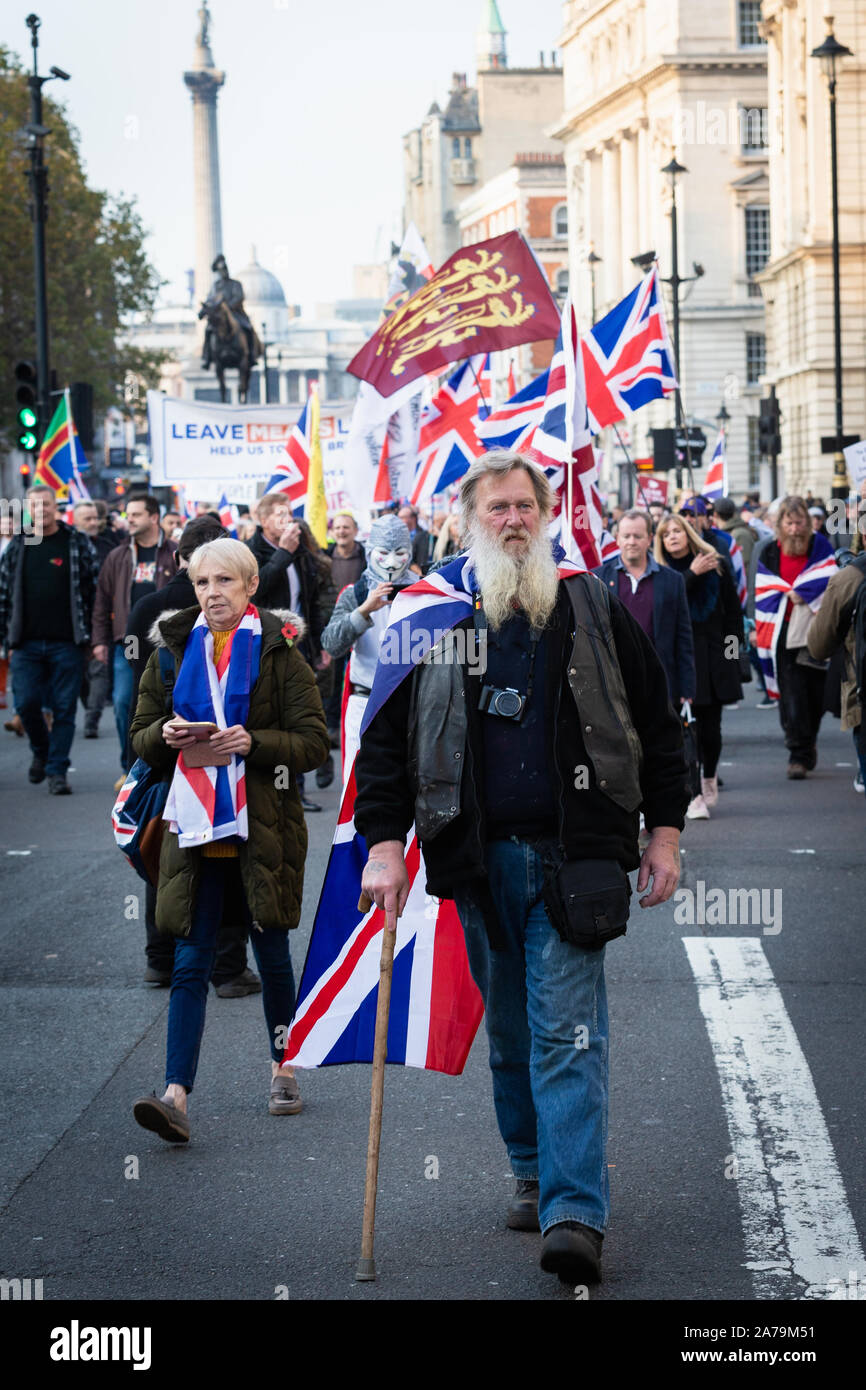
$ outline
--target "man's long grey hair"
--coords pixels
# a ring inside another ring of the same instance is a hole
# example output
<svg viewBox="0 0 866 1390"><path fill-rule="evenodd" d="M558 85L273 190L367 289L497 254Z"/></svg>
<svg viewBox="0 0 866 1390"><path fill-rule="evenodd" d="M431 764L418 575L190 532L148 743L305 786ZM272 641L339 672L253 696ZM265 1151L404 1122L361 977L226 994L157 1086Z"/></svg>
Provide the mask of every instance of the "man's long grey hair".
<svg viewBox="0 0 866 1390"><path fill-rule="evenodd" d="M547 527L554 505L554 494L544 473L521 454L506 450L492 450L474 462L463 479L461 497L465 540L473 563L489 626L495 631L512 615L516 600L533 627L544 627L556 603L558 576ZM512 533L507 527L496 537L479 524L476 509L478 483L487 476L503 477L519 468L529 476L538 501L542 524L521 555L511 555L504 544Z"/></svg>

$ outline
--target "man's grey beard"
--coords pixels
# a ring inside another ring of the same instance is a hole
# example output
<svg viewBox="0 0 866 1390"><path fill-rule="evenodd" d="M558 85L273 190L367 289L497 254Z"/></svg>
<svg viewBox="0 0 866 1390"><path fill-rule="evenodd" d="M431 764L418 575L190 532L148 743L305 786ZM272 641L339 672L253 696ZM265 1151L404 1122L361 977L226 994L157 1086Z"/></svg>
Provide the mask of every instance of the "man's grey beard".
<svg viewBox="0 0 866 1390"><path fill-rule="evenodd" d="M515 599L533 627L542 629L552 614L557 599L558 575L549 537L544 526L531 538L527 547L519 554L513 554L506 544L507 535L515 533L507 529L495 537L478 526L467 533L469 552L482 598L488 624L495 631L514 614Z"/></svg>
<svg viewBox="0 0 866 1390"><path fill-rule="evenodd" d="M799 557L805 555L808 550L811 537L808 533L803 535L783 537L780 542L782 553L787 557Z"/></svg>

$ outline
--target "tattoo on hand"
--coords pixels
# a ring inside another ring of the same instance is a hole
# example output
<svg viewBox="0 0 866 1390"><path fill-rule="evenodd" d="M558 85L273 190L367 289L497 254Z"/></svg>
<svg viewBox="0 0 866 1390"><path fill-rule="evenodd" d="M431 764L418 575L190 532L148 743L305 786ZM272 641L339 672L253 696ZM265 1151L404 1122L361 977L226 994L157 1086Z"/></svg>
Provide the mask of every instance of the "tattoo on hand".
<svg viewBox="0 0 866 1390"><path fill-rule="evenodd" d="M367 868L374 871L379 871L386 870L387 866L385 862L380 860L368 860Z"/></svg>

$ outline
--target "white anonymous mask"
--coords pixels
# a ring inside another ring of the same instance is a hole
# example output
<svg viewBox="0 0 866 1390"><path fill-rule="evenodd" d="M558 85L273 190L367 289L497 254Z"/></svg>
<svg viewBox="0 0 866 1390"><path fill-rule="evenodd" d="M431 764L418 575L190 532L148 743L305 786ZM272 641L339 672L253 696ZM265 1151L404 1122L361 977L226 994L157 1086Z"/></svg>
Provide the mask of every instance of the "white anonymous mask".
<svg viewBox="0 0 866 1390"><path fill-rule="evenodd" d="M411 551L406 547L388 549L382 545L371 548L369 559L369 567L376 578L383 582L396 583L401 579L408 569L411 559Z"/></svg>

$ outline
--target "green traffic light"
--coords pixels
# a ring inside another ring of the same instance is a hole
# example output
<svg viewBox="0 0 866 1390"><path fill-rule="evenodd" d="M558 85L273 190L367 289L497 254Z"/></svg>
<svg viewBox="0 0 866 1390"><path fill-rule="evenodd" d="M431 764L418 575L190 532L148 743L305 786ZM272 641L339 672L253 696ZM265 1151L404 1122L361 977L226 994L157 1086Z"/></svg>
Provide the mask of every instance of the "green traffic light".
<svg viewBox="0 0 866 1390"><path fill-rule="evenodd" d="M18 444L21 449L25 451L35 451L37 444L37 435L31 430L25 430L18 436Z"/></svg>
<svg viewBox="0 0 866 1390"><path fill-rule="evenodd" d="M20 425L27 431L31 431L37 423L37 415L31 408L25 406L20 409L18 413L18 420Z"/></svg>

